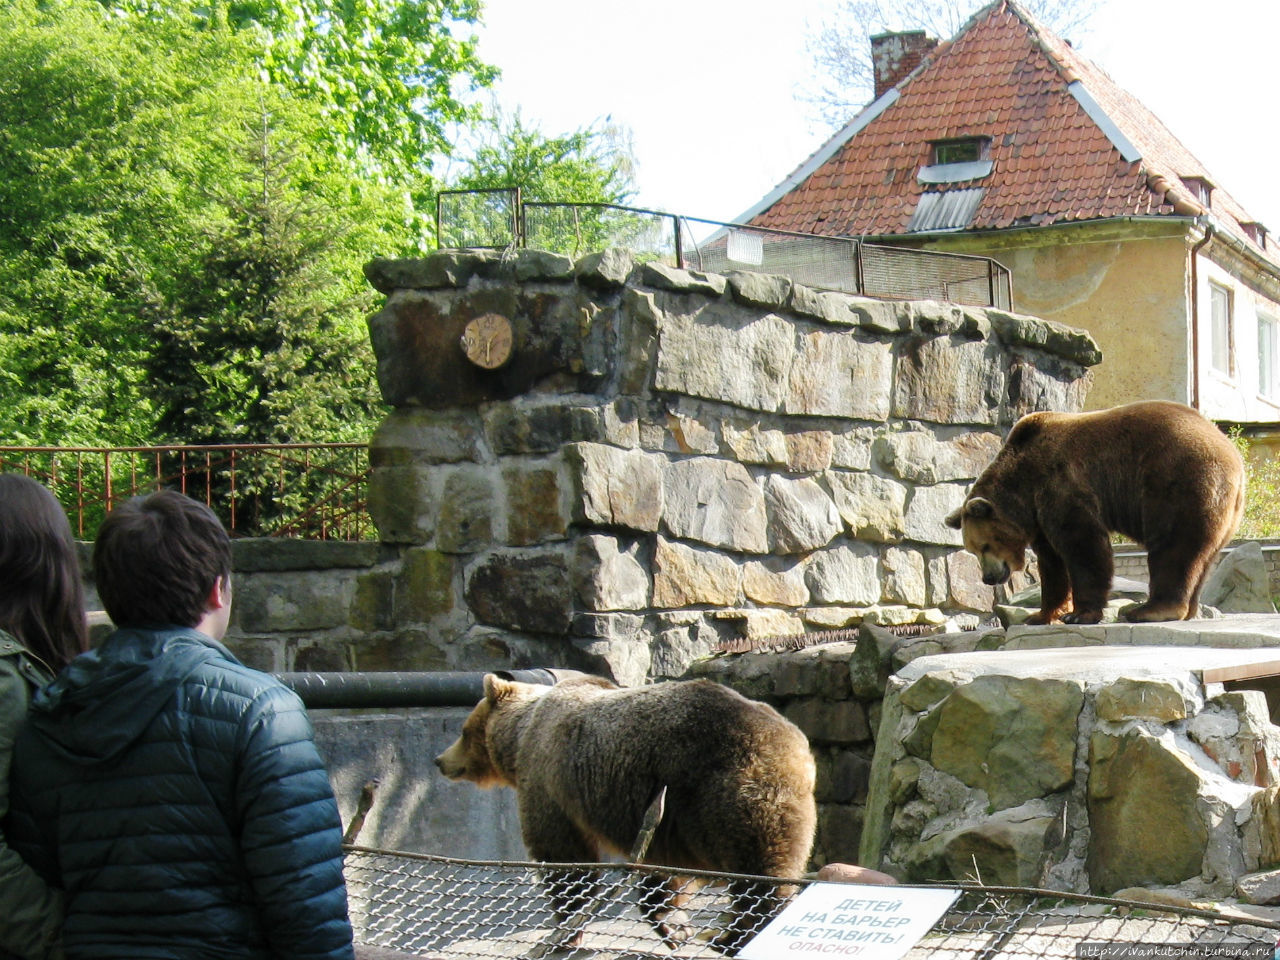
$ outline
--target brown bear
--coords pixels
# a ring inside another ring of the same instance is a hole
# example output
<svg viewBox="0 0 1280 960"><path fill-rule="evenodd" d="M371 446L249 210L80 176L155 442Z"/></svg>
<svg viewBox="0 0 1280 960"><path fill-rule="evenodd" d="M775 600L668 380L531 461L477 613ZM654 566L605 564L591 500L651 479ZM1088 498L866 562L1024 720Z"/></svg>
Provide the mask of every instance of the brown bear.
<svg viewBox="0 0 1280 960"><path fill-rule="evenodd" d="M984 584L1001 584L1025 565L1025 549L1030 545L1038 558L1042 592L1040 611L1028 618L1028 623L1098 623L1114 578L1110 533L1118 532L1144 545L1148 552L1149 600L1121 611L1126 620L1137 622L1189 619L1198 616L1200 590L1218 551L1234 536L1243 512L1245 479L1242 458L1232 442L1217 427L1189 406L1152 400L1081 414L1041 412L1024 416L1014 426L1000 452L973 485L963 506L945 519L949 526L962 530L964 547L979 558Z"/></svg>
<svg viewBox="0 0 1280 960"><path fill-rule="evenodd" d="M705 680L670 682L624 689L600 678L584 676L548 686L524 684L489 673L484 678L484 697L466 720L460 738L434 760L449 779L515 787L524 844L533 860L564 863L599 863L601 852L628 857L653 802L665 786L665 812L652 835L645 862L672 867L796 879L804 872L816 831L815 764L805 735L770 706L750 700L724 686ZM644 875L641 911L670 944L679 933L664 922L671 910L683 904L675 881ZM721 944L736 947L764 920L759 892L741 884L732 888L736 915ZM576 909L569 896L557 890L549 877L552 906L561 917Z"/></svg>

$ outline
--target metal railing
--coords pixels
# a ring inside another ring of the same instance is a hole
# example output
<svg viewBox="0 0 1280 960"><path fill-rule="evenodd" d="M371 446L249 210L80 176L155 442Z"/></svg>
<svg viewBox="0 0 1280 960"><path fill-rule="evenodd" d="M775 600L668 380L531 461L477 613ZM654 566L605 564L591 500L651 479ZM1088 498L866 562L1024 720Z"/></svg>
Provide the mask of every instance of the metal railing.
<svg viewBox="0 0 1280 960"><path fill-rule="evenodd" d="M92 539L105 515L124 499L162 489L175 489L210 505L233 537L290 537L304 539L361 540L376 536L366 510L368 467L367 444L353 442L313 444L235 444L116 447L40 447L0 446L0 471L23 473L46 484L66 509L74 532L81 539Z"/></svg>
<svg viewBox="0 0 1280 960"><path fill-rule="evenodd" d="M719 273L740 270L783 275L807 286L884 299L934 299L969 305L1012 309L1012 281L1009 269L990 258L867 243L858 237L825 236L761 228L614 204L528 201L518 188L477 191L441 191L437 196L436 227L439 248L480 248L534 247L575 257L610 247L625 248L642 260L654 260L687 269ZM701 241L694 238L693 224L713 228Z"/></svg>
<svg viewBox="0 0 1280 960"><path fill-rule="evenodd" d="M697 873L701 886L690 885L678 915L661 918L675 935L666 941L644 914L652 912L656 887L674 875L660 868L623 864L549 864L472 861L354 847L346 848L345 873L356 942L399 954L451 958L543 957L572 958L694 957L721 958L728 955L712 942L732 925L739 943L763 927L784 906L769 878ZM1033 889L952 884L962 895L906 957L969 960L1076 958L1080 956L1153 956L1158 954L1116 950L1116 946L1143 944L1186 948L1159 956L1269 958L1280 933L1280 922L1227 913ZM573 906L567 920L553 914L550 897ZM1112 948L1106 953L1078 949L1085 945Z"/></svg>

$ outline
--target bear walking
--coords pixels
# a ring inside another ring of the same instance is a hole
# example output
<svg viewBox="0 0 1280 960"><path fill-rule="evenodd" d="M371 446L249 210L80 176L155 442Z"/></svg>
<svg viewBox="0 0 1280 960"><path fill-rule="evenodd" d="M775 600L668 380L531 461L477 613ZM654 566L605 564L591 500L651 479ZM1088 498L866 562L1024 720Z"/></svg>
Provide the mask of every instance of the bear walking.
<svg viewBox="0 0 1280 960"><path fill-rule="evenodd" d="M1039 412L1020 418L992 463L974 483L963 506L945 519L949 526L962 530L965 548L980 558L983 583L999 585L1024 566L1026 547L1036 550L1042 586L1041 610L1026 622L1098 623L1114 578L1110 534L1117 531L1147 547L1150 582L1148 601L1122 611L1124 618L1136 622L1188 619L1198 616L1200 590L1216 555L1235 535L1244 509L1244 463L1232 442L1212 423L1190 407L1167 401L1148 401L1082 414Z"/></svg>
<svg viewBox="0 0 1280 960"><path fill-rule="evenodd" d="M665 786L665 813L651 839L647 862L670 867L798 879L805 869L816 829L815 766L805 734L770 707L708 680L663 683L624 689L597 677L570 678L550 687L520 683L490 673L484 677L484 697L465 722L461 737L434 760L444 776L485 786L514 786L524 842L532 859L559 863L599 862L601 851L626 857L636 839L652 801ZM667 939L675 935L663 920L680 899L655 882L642 901L642 911ZM735 945L759 920L758 898L734 889L737 919L725 942ZM552 889L553 908L563 916L573 905Z"/></svg>

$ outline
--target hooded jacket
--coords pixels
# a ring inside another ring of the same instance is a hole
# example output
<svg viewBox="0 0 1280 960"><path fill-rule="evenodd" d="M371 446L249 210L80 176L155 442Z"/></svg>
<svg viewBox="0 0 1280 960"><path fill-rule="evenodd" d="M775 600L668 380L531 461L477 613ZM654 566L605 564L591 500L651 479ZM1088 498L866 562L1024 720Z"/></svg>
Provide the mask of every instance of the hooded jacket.
<svg viewBox="0 0 1280 960"><path fill-rule="evenodd" d="M6 841L5 833L0 828L0 918L0 957L12 956L41 958L52 955L61 919L60 898ZM5 631L0 631L0 826L6 816L9 805L9 775L12 751L17 734L25 719L31 694L36 688L52 679L52 671Z"/></svg>
<svg viewBox="0 0 1280 960"><path fill-rule="evenodd" d="M222 644L190 628L118 629L96 649L75 659L52 684L38 692L16 748L12 828L14 844L49 881L65 889L67 913L62 942L69 958L171 958L177 960L232 958L351 958L353 954L342 869L341 830L336 804L301 700L277 680L241 665Z"/></svg>

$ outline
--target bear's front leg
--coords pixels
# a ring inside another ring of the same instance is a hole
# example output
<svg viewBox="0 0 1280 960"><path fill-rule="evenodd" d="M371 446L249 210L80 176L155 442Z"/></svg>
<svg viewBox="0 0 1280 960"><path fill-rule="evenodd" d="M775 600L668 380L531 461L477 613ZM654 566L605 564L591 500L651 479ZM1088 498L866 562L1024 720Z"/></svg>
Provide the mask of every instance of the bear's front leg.
<svg viewBox="0 0 1280 960"><path fill-rule="evenodd" d="M1041 610L1029 616L1025 622L1033 625L1048 624L1060 619L1071 610L1071 586L1066 567L1061 557L1042 536L1031 543L1037 557L1041 584Z"/></svg>
<svg viewBox="0 0 1280 960"><path fill-rule="evenodd" d="M1077 504L1071 509L1065 509L1054 527L1046 530L1046 538L1066 568L1073 611L1062 616L1064 624L1093 624L1101 621L1113 580L1113 557L1107 530L1095 519L1096 510L1084 504Z"/></svg>
<svg viewBox="0 0 1280 960"><path fill-rule="evenodd" d="M599 861L598 849L564 814L545 791L530 783L519 788L517 799L523 839L529 854L536 861L559 863L594 863ZM589 907L598 879L594 873L578 870L548 869L543 872L542 879L558 929L551 934L549 947L575 947L580 945Z"/></svg>

